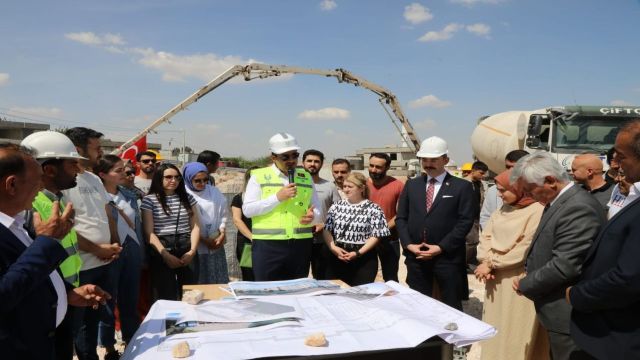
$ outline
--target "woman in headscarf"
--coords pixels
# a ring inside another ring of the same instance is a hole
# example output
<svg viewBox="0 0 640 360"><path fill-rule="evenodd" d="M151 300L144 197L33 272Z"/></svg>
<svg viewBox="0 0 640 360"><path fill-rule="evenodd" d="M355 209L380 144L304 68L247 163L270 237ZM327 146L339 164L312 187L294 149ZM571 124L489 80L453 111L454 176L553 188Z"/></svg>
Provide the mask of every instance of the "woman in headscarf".
<svg viewBox="0 0 640 360"><path fill-rule="evenodd" d="M229 282L227 263L224 247L225 237L225 230L228 213L227 200L218 189L210 184L208 170L204 164L197 162L186 163L183 171L187 192L196 199L200 217L200 242L197 250L199 259L198 284L220 284Z"/></svg>
<svg viewBox="0 0 640 360"><path fill-rule="evenodd" d="M503 199L503 206L492 214L481 234L477 257L480 264L475 271L476 278L486 283L486 292L483 311L483 320L497 328L498 332L497 336L482 343L482 359L545 359L548 353L544 340L546 336L540 333L542 328L538 323L533 303L525 297L517 295L512 288L513 280L523 275L526 256L543 213L544 207L533 199L527 196L519 185L509 183L510 169L495 177L498 194Z"/></svg>

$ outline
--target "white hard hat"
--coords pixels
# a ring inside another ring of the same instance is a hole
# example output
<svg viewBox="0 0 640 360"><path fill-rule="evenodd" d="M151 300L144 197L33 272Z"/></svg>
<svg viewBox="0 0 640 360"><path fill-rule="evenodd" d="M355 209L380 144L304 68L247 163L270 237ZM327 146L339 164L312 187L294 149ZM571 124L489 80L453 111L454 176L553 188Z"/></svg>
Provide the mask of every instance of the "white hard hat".
<svg viewBox="0 0 640 360"><path fill-rule="evenodd" d="M418 158L436 158L448 154L448 146L445 140L435 136L425 139L421 144L420 149L417 154L416 154Z"/></svg>
<svg viewBox="0 0 640 360"><path fill-rule="evenodd" d="M270 138L269 143L271 152L275 154L280 154L295 150L299 150L301 149L296 140L291 134L285 133L278 133Z"/></svg>
<svg viewBox="0 0 640 360"><path fill-rule="evenodd" d="M87 159L79 155L76 148L71 140L65 135L59 132L53 131L42 131L33 133L23 139L20 145L33 149L35 152L35 158L39 160L48 159L80 159L87 160Z"/></svg>

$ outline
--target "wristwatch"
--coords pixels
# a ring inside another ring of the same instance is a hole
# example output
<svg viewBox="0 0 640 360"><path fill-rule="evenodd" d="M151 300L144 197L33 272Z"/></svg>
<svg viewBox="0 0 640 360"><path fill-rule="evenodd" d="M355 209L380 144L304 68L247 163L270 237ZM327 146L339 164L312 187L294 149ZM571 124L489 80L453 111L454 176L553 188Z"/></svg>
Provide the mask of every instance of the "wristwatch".
<svg viewBox="0 0 640 360"><path fill-rule="evenodd" d="M355 250L356 256L357 257L361 257L362 255L359 251L359 249L357 249Z"/></svg>

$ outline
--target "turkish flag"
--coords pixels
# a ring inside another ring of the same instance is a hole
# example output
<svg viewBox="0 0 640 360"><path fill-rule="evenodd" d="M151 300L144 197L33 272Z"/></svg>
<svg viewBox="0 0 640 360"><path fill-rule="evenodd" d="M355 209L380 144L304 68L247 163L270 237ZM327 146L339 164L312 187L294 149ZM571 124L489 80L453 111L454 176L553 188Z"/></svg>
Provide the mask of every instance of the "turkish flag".
<svg viewBox="0 0 640 360"><path fill-rule="evenodd" d="M130 160L133 164L136 164L136 154L140 152L143 152L147 150L147 146L146 135L145 136L136 141L132 146L128 148L121 154L121 158Z"/></svg>

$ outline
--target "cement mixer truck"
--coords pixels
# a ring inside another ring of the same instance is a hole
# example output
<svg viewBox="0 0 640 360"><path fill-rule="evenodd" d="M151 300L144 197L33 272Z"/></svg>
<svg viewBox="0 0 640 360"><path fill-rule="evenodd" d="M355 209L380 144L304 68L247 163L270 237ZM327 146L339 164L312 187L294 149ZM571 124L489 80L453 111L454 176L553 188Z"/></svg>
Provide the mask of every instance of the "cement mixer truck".
<svg viewBox="0 0 640 360"><path fill-rule="evenodd" d="M504 170L504 159L507 153L513 150L522 149L531 152L543 150L552 154L566 169L570 170L573 159L577 154L590 153L598 154L604 161L606 152L614 145L616 136L620 126L630 119L640 118L640 107L632 106L562 106L530 111L510 111L480 118L471 138L471 143L474 155L477 159L486 163L491 171L498 173Z"/></svg>

